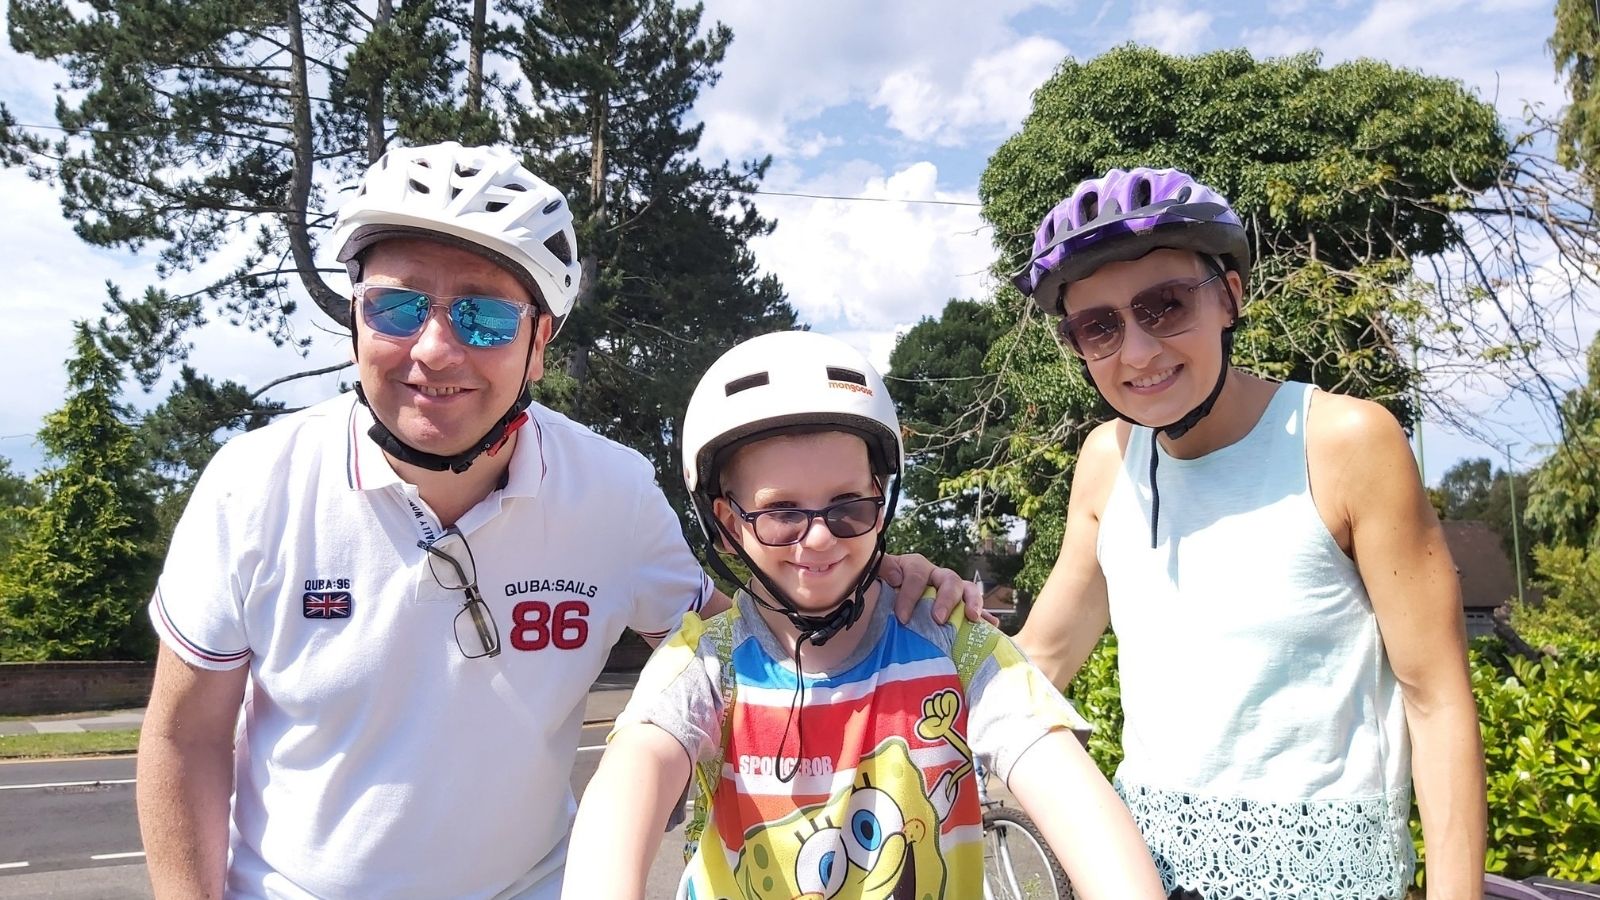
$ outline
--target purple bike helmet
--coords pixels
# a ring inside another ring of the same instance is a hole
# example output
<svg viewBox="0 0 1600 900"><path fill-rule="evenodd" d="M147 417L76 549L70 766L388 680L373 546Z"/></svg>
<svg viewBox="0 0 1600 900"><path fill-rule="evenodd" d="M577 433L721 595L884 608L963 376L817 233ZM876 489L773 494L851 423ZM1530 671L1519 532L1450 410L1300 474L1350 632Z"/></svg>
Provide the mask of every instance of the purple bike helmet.
<svg viewBox="0 0 1600 900"><path fill-rule="evenodd" d="M1158 248L1185 249L1220 259L1225 267L1246 276L1251 258L1243 223L1221 195L1177 169L1136 168L1130 171L1112 169L1100 178L1086 180L1046 215L1037 232L1029 263L1012 281L1024 295L1031 296L1046 314L1063 316L1064 287L1087 276L1108 262L1134 260Z"/></svg>
<svg viewBox="0 0 1600 900"><path fill-rule="evenodd" d="M1136 168L1130 171L1112 169L1100 178L1086 180L1045 216L1036 234L1030 261L1012 280L1016 287L1049 315L1065 316L1065 287L1087 277L1106 263L1138 259L1157 249L1189 250L1201 255L1219 273L1230 268L1246 278L1251 258L1244 225L1223 196L1176 169ZM1118 417L1178 439L1210 413L1224 386L1231 363L1234 324L1223 330L1221 364L1213 389L1203 402L1175 422L1155 424L1138 421L1112 406ZM1149 475L1152 498L1151 547L1157 547L1160 500L1157 479L1157 442L1152 438ZM1085 378L1101 393L1088 367L1080 360ZM1241 298L1232 297L1229 289L1236 320Z"/></svg>

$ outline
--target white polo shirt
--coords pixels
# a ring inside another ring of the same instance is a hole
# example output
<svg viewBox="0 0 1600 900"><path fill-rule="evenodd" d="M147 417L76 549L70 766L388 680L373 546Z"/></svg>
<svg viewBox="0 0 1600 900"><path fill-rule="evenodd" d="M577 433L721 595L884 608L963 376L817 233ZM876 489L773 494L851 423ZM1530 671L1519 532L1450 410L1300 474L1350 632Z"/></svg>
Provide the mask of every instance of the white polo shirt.
<svg viewBox="0 0 1600 900"><path fill-rule="evenodd" d="M652 638L662 636L712 591L643 457L535 404L519 436L505 484L456 522L471 548L480 588L498 626L503 650L496 658L467 659L458 647L452 624L465 596L439 587L417 542L442 531L413 486L403 483L368 435L371 413L346 394L229 441L208 465L174 534L149 613L164 644L188 662L207 669L251 668L237 743L228 894L235 897L510 897L558 884L574 805L568 784L588 689L626 626Z"/></svg>

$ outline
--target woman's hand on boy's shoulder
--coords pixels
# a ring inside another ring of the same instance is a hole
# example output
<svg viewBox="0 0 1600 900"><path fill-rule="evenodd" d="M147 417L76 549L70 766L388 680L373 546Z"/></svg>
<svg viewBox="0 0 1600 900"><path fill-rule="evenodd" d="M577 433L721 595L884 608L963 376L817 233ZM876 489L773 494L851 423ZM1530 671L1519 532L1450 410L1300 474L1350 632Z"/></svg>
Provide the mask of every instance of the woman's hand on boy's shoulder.
<svg viewBox="0 0 1600 900"><path fill-rule="evenodd" d="M896 590L894 609L896 616L902 623L909 623L918 604L930 590L934 592L933 618L940 624L947 623L957 608L964 608L966 617L971 621L985 621L998 626L998 619L984 612L982 595L978 585L965 580L953 570L936 566L923 555L913 554L885 555L879 567L879 575Z"/></svg>

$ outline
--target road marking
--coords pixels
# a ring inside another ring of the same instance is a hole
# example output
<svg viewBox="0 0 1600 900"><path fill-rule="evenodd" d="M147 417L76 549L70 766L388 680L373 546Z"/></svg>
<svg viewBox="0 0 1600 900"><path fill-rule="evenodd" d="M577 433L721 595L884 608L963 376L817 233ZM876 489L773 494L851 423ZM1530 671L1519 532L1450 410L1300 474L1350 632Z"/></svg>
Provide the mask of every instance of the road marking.
<svg viewBox="0 0 1600 900"><path fill-rule="evenodd" d="M69 782L0 785L0 790L39 789L77 787L108 785L133 784L137 780L131 779Z"/></svg>
<svg viewBox="0 0 1600 900"><path fill-rule="evenodd" d="M25 861L23 862L0 863L0 869L11 869L28 867L30 863Z"/></svg>
<svg viewBox="0 0 1600 900"><path fill-rule="evenodd" d="M134 858L143 858L146 852L140 851L131 852L91 855L89 859L97 861Z"/></svg>

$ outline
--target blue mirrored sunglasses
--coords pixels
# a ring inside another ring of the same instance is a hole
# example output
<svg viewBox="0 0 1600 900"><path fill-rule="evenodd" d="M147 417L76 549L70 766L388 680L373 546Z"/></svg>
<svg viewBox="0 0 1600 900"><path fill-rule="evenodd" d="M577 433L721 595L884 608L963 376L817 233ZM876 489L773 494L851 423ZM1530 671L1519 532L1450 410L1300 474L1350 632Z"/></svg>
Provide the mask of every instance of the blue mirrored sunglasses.
<svg viewBox="0 0 1600 900"><path fill-rule="evenodd" d="M449 319L456 337L467 346L484 348L505 346L516 339L522 317L536 316L539 310L535 305L508 299L474 295L444 297L405 287L357 283L354 290L360 301L363 319L374 331L391 337L409 338L420 332L434 304L447 304Z"/></svg>

